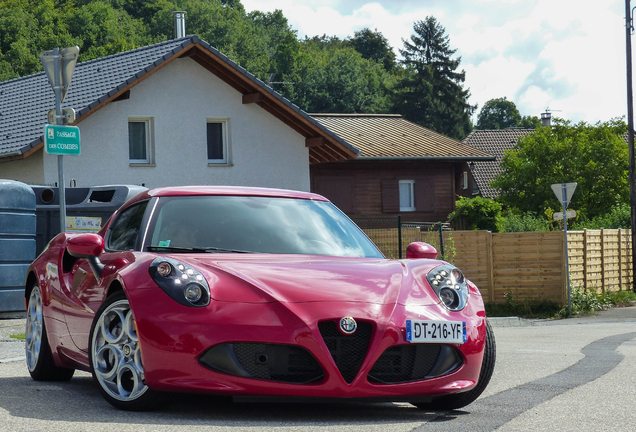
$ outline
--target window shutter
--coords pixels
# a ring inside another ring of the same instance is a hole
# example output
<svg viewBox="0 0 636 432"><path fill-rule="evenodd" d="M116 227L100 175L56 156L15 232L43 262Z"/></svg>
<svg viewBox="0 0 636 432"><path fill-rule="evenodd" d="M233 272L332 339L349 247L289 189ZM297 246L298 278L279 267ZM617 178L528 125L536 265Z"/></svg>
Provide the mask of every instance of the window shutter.
<svg viewBox="0 0 636 432"><path fill-rule="evenodd" d="M399 181L394 179L387 179L382 181L382 211L385 213L397 213L400 211L399 196Z"/></svg>
<svg viewBox="0 0 636 432"><path fill-rule="evenodd" d="M433 176L428 178L417 179L414 186L415 190L415 203L416 211L421 212L435 212L435 182Z"/></svg>

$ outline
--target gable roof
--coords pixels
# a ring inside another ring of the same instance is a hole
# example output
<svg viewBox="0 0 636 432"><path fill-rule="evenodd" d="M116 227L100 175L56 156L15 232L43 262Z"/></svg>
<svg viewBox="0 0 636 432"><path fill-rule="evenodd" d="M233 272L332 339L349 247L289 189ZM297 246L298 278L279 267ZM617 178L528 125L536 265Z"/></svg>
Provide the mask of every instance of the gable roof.
<svg viewBox="0 0 636 432"><path fill-rule="evenodd" d="M77 120L72 124L77 124L113 100L126 97L131 88L174 60L181 57L189 57L243 94L243 104L255 103L267 111L306 138L306 145L309 149L310 163L355 159L359 151L309 116L302 110L214 48L196 36L188 36L77 64L69 90L62 108L75 108ZM47 119L47 112L54 107L54 93L44 72L0 83L0 162L25 158L43 146L42 135Z"/></svg>
<svg viewBox="0 0 636 432"><path fill-rule="evenodd" d="M372 159L376 160L381 159L418 159L471 161L476 160L491 160L495 158L486 152L467 145L403 119L401 115L389 114L309 114L317 121L360 150L359 160Z"/></svg>
<svg viewBox="0 0 636 432"><path fill-rule="evenodd" d="M490 184L495 175L503 171L500 164L505 151L515 147L519 138L533 133L535 129L510 128L499 130L475 130L468 134L461 142L465 144L488 153L494 156L496 160L490 161L476 161L471 171L482 196L488 198L493 198L499 195L498 190L491 188Z"/></svg>

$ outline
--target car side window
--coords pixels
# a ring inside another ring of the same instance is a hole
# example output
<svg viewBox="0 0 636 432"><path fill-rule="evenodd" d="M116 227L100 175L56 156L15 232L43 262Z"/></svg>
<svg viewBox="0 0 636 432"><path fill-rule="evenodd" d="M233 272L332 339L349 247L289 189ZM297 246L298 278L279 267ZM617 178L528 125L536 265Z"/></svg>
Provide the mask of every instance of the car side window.
<svg viewBox="0 0 636 432"><path fill-rule="evenodd" d="M108 242L108 248L112 250L134 250L136 242L141 226L146 207L148 203L147 201L131 206L119 214L112 227Z"/></svg>

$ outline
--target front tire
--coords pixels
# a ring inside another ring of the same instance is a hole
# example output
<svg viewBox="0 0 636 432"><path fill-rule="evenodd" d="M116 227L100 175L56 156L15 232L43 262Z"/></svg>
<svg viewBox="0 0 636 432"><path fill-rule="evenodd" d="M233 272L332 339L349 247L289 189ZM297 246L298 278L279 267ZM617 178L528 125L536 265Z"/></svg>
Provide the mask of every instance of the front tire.
<svg viewBox="0 0 636 432"><path fill-rule="evenodd" d="M493 374L496 358L496 344L494 334L488 321L486 319L486 339L481 369L477 385L472 389L466 392L447 395L435 398L431 403L411 403L419 408L427 410L453 410L462 408L474 402L483 392L487 386Z"/></svg>
<svg viewBox="0 0 636 432"><path fill-rule="evenodd" d="M75 370L70 368L59 367L55 365L49 343L43 315L43 306L41 294L39 286L37 284L32 287L29 298L27 310L25 337L25 350L27 366L29 372L32 378L37 381L67 381L71 379Z"/></svg>
<svg viewBox="0 0 636 432"><path fill-rule="evenodd" d="M139 345L134 318L128 300L123 291L118 291L107 298L96 313L91 329L90 335L89 358L91 371L94 379L98 384L102 396L112 405L121 410L136 411L144 411L158 408L164 401L164 395L149 388L145 383L144 372L141 360L141 351Z"/></svg>

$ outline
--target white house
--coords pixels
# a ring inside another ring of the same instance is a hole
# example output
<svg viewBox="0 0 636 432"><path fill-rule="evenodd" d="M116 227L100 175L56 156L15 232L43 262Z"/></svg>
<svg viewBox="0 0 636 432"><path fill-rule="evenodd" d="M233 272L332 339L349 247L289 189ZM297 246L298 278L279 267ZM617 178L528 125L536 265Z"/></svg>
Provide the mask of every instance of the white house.
<svg viewBox="0 0 636 432"><path fill-rule="evenodd" d="M294 105L196 36L188 36L126 52L77 64L63 108L74 108L78 114L74 124L80 128L81 152L79 156L63 156L66 186L84 187L108 184L135 184L149 187L192 184L241 185L310 190L309 163L356 159L358 151ZM43 71L37 74L0 83L0 177L32 184L55 185L58 180L58 157L44 152L42 137L48 110L54 108L54 94Z"/></svg>

